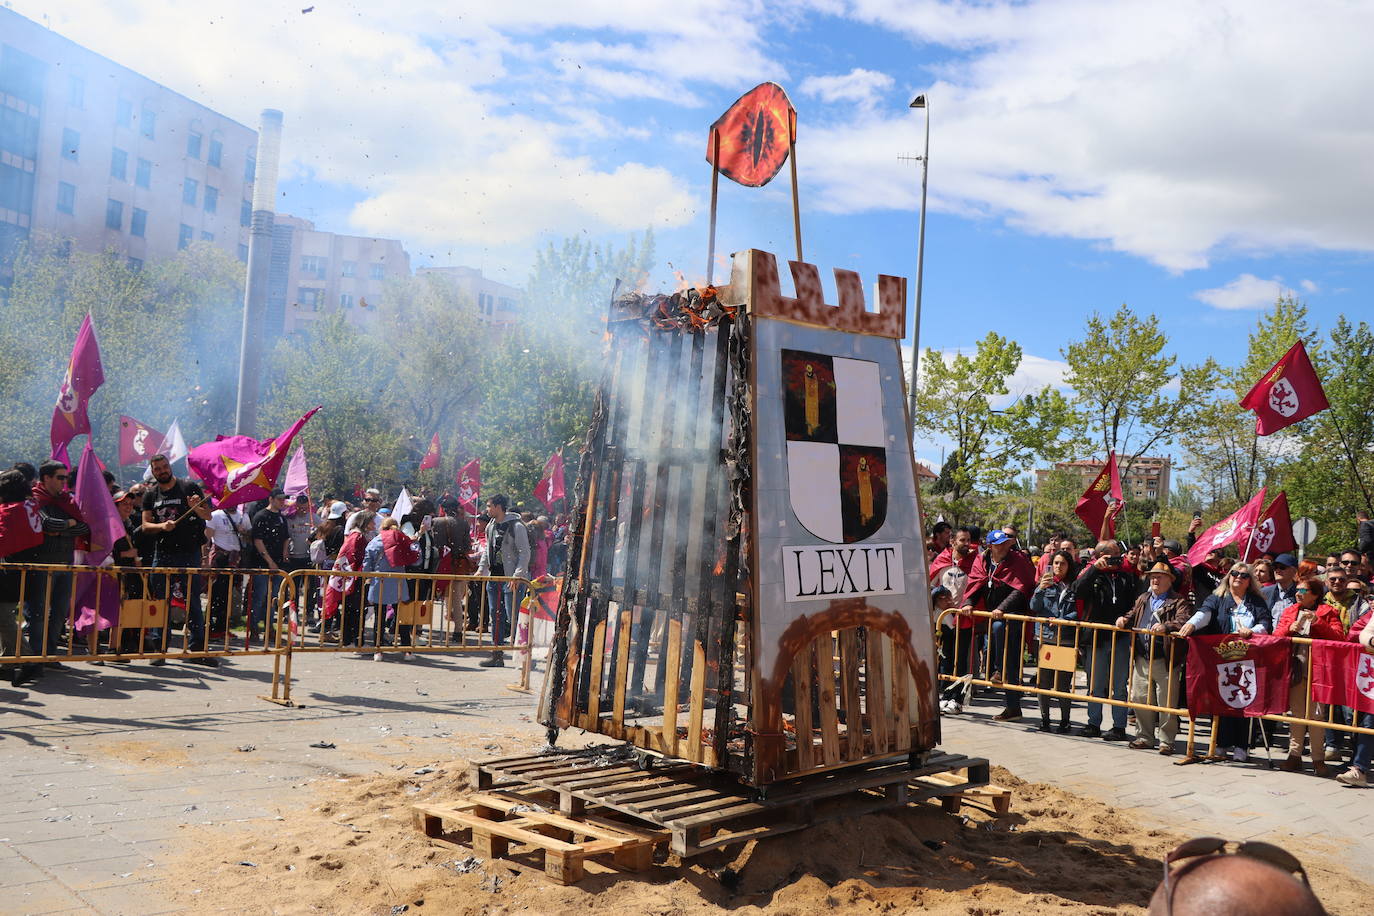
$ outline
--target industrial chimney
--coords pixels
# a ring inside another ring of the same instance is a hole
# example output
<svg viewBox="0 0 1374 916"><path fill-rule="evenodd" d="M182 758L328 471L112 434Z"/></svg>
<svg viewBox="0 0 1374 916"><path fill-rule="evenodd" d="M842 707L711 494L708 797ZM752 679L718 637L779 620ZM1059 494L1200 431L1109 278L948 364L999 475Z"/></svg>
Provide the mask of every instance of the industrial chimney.
<svg viewBox="0 0 1374 916"><path fill-rule="evenodd" d="M255 436L263 348L267 345L264 331L269 274L274 232L274 211L277 188L283 117L281 111L266 109L261 112L247 264L235 422L235 434Z"/></svg>

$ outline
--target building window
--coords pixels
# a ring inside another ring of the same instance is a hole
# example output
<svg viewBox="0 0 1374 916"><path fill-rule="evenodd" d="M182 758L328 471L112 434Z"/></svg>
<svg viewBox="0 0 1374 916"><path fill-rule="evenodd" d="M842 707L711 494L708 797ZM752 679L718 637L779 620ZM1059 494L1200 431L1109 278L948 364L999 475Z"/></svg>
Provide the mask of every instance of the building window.
<svg viewBox="0 0 1374 916"><path fill-rule="evenodd" d="M327 272L328 259L320 256L303 256L301 260L301 271L308 274L312 274L318 279L325 279Z"/></svg>
<svg viewBox="0 0 1374 916"><path fill-rule="evenodd" d="M152 165L151 161L144 159L138 158L136 166L135 184L141 188L150 188Z"/></svg>
<svg viewBox="0 0 1374 916"><path fill-rule="evenodd" d="M143 137L150 140L155 139L156 121L156 113L147 107L141 109L140 120L140 132Z"/></svg>
<svg viewBox="0 0 1374 916"><path fill-rule="evenodd" d="M195 132L189 132L187 139L187 156L198 160L201 156L202 140L202 134Z"/></svg>
<svg viewBox="0 0 1374 916"><path fill-rule="evenodd" d="M57 205L57 210L62 213L70 214L74 214L74 205L76 189L75 185L65 182L58 182Z"/></svg>
<svg viewBox="0 0 1374 916"><path fill-rule="evenodd" d="M370 278L376 280L380 280L384 278L384 269L382 264L372 264L370 268Z"/></svg>
<svg viewBox="0 0 1374 916"><path fill-rule="evenodd" d="M203 205L205 212L210 213L217 213L218 189L210 186L206 186L205 191Z"/></svg>
<svg viewBox="0 0 1374 916"><path fill-rule="evenodd" d="M189 205L193 206L197 203L198 184L197 180L186 178L183 184L183 203Z"/></svg>
<svg viewBox="0 0 1374 916"><path fill-rule="evenodd" d="M142 270L144 263L142 259L131 257L127 257L127 266L130 271L137 272Z"/></svg>
<svg viewBox="0 0 1374 916"><path fill-rule="evenodd" d="M298 303L303 307L319 312L322 308L324 300L324 290L318 288L298 287Z"/></svg>
<svg viewBox="0 0 1374 916"><path fill-rule="evenodd" d="M208 157L207 161L209 165L217 168L221 166L222 160L223 145L221 140L216 139L211 139L209 146Z"/></svg>
<svg viewBox="0 0 1374 916"><path fill-rule="evenodd" d="M72 161L78 161L79 157L80 136L79 132L68 128L63 128L62 151L62 158Z"/></svg>
<svg viewBox="0 0 1374 916"><path fill-rule="evenodd" d="M109 199L107 203L106 225L108 229L120 230L122 227L122 221L123 203L117 200Z"/></svg>
<svg viewBox="0 0 1374 916"><path fill-rule="evenodd" d="M116 116L115 121L117 126L128 128L132 126L133 122L133 106L131 100L121 98L116 101Z"/></svg>
<svg viewBox="0 0 1374 916"><path fill-rule="evenodd" d="M246 263L248 259L248 246L244 244L238 244L237 249L238 259L242 262Z"/></svg>
<svg viewBox="0 0 1374 916"><path fill-rule="evenodd" d="M121 181L127 181L127 163L128 155L126 151L116 148L112 150L111 169L111 177Z"/></svg>
<svg viewBox="0 0 1374 916"><path fill-rule="evenodd" d="M341 293L340 298L339 307L345 309L354 307L354 296L349 293Z"/></svg>
<svg viewBox="0 0 1374 916"><path fill-rule="evenodd" d="M144 237L146 231L147 211L139 208L133 208L130 229L130 234L137 237Z"/></svg>
<svg viewBox="0 0 1374 916"><path fill-rule="evenodd" d="M251 201L247 200L241 201L240 220L240 225L248 228L251 224L251 216L252 212Z"/></svg>
<svg viewBox="0 0 1374 916"><path fill-rule="evenodd" d="M84 107L84 94L85 84L82 78L75 76L70 76L68 83L68 106L80 109Z"/></svg>
<svg viewBox="0 0 1374 916"><path fill-rule="evenodd" d="M347 278L351 278L356 276L356 262L352 261L343 261L341 267L341 276Z"/></svg>
<svg viewBox="0 0 1374 916"><path fill-rule="evenodd" d="M244 178L245 182L250 183L254 182L256 163L254 156L249 155L245 161Z"/></svg>
<svg viewBox="0 0 1374 916"><path fill-rule="evenodd" d="M180 224L179 231L178 250L184 249L190 245L194 236L194 231L192 227L184 224Z"/></svg>
<svg viewBox="0 0 1374 916"><path fill-rule="evenodd" d="M201 230L200 235L200 241L214 242L215 237L213 233Z"/></svg>

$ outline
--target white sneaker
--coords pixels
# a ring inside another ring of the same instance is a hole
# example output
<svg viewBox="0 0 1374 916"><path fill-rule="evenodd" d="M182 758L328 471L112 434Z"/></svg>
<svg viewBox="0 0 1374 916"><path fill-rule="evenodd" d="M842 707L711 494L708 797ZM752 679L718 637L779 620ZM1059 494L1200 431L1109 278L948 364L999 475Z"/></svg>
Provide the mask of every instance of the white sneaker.
<svg viewBox="0 0 1374 916"><path fill-rule="evenodd" d="M962 705L956 702L952 704L951 714L958 715L962 713L963 709Z"/></svg>
<svg viewBox="0 0 1374 916"><path fill-rule="evenodd" d="M1364 772L1353 766L1351 766L1348 770L1336 776L1337 781L1347 786L1362 788L1369 788L1370 786L1367 776Z"/></svg>
<svg viewBox="0 0 1374 916"><path fill-rule="evenodd" d="M1248 749L1237 746L1232 753L1232 758L1234 761L1243 763L1247 762L1249 758Z"/></svg>
<svg viewBox="0 0 1374 916"><path fill-rule="evenodd" d="M402 658L407 661L414 660L415 656L413 653L404 653Z"/></svg>
<svg viewBox="0 0 1374 916"><path fill-rule="evenodd" d="M373 653L372 660L375 662L379 662L383 660L383 654L379 652Z"/></svg>

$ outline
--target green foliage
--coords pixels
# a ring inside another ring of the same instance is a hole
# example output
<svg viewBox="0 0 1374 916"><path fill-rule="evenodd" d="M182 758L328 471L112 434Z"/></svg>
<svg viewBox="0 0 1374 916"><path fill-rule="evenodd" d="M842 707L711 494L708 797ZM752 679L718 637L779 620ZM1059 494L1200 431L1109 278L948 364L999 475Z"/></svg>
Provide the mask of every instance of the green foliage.
<svg viewBox="0 0 1374 916"><path fill-rule="evenodd" d="M947 460L933 491L938 495L926 512L940 511L952 520L967 520L978 498L1006 490L1017 469L1027 468L1035 461L1060 461L1071 454L1079 441L1076 417L1064 397L1050 386L1013 400L1003 409L996 408L1010 393L1009 380L1021 363L1022 351L1018 343L991 332L978 345L974 355L957 354L947 359L934 349L925 350L916 400L915 426L924 433L952 440L958 461Z"/></svg>

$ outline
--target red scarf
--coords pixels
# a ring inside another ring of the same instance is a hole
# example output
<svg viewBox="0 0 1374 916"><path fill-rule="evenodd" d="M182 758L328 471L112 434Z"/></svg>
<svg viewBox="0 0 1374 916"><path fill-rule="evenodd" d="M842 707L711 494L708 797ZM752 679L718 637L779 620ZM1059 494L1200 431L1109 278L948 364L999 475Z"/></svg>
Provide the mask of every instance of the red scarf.
<svg viewBox="0 0 1374 916"><path fill-rule="evenodd" d="M404 568L417 562L420 558L420 553L413 540L398 528L391 528L381 532L383 550L388 561L393 567Z"/></svg>
<svg viewBox="0 0 1374 916"><path fill-rule="evenodd" d="M66 490L55 496L51 494L39 483L35 483L32 487L32 497L41 509L56 506L76 521L84 524L86 520L74 501L72 494Z"/></svg>
<svg viewBox="0 0 1374 916"><path fill-rule="evenodd" d="M1035 576L1034 569L1028 558L1016 550L1011 550L989 575L988 565L991 561L986 551L979 553L970 572L965 593L965 604L971 604L975 598L981 603L985 598L984 590L992 580L1005 584L1029 597L1033 593L1035 586Z"/></svg>

